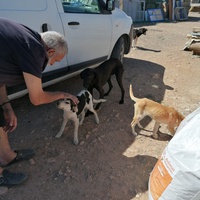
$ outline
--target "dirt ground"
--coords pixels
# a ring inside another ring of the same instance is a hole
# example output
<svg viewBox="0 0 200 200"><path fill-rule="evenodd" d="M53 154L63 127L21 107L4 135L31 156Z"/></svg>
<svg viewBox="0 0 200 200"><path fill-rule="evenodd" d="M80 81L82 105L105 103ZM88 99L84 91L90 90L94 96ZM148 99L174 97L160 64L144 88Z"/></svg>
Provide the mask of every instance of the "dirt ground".
<svg viewBox="0 0 200 200"><path fill-rule="evenodd" d="M181 51L188 39L186 35L192 32L192 27L200 27L200 14L196 12L190 12L188 21L149 23L136 23L134 27L146 27L148 31L146 36L141 36L138 41L138 49L132 51L124 58L124 86L126 91L124 104L119 106L120 94L119 88L113 76L114 87L107 99L98 112L101 123L96 124L93 116L87 117L79 130L80 145L76 146L72 143L73 129L73 124L69 122L61 139L54 138L62 123L62 111L56 108L55 103L34 107L29 101L27 96L14 100L12 104L18 118L18 127L14 133L10 134L10 142L13 149L32 148L36 151L36 155L33 159L16 164L7 168L13 171L21 171L29 174L28 180L21 185L11 188L5 193L0 196L0 200L71 200L148 200L148 178L163 150L171 139L165 125L161 125L159 132L159 140L151 138L154 122L147 118L142 121L143 129L135 128L139 134L136 138L131 133L130 123L133 116L134 105L129 96L129 84L132 83L134 92L137 97L146 97L173 107L186 116L200 106L200 86L199 82L200 72L200 58L193 56L191 51ZM82 89L82 81L78 76L45 89L48 90L58 90L76 94Z"/></svg>

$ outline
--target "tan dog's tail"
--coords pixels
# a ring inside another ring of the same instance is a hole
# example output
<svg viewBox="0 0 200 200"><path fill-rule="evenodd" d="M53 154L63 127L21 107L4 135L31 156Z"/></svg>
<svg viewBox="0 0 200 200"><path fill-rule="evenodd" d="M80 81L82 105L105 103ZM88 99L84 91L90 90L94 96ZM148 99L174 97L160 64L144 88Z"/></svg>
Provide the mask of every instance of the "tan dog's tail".
<svg viewBox="0 0 200 200"><path fill-rule="evenodd" d="M94 99L93 97L93 103L101 103L106 101L106 99Z"/></svg>
<svg viewBox="0 0 200 200"><path fill-rule="evenodd" d="M132 84L130 84L129 93L131 99L135 102L139 99L135 97L133 93L132 86Z"/></svg>

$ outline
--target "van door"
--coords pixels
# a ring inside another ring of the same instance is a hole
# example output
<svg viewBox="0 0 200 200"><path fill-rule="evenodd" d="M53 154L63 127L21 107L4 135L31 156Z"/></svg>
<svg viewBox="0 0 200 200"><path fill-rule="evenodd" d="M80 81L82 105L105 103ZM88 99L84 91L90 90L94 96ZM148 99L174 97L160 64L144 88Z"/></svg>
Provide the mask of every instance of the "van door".
<svg viewBox="0 0 200 200"><path fill-rule="evenodd" d="M16 1L0 0L0 17L11 19L25 25L30 28L36 31L41 32L48 30L50 31L54 30L59 32L63 34L63 29L60 17L58 13L56 5L57 5L55 1L51 1L47 2L47 0L18 0ZM65 71L69 71L68 70L66 66L68 66L66 56L63 60L58 63L56 62L53 66L47 67L46 66L45 72L47 72L65 68ZM46 26L46 30L45 29Z"/></svg>
<svg viewBox="0 0 200 200"><path fill-rule="evenodd" d="M111 12L103 13L102 8L98 0L57 0L62 2L62 10L60 10L60 16L62 20L63 25L65 34L68 44L69 48L69 52L67 56L67 60L68 64L73 70L81 65L88 66L92 63L98 63L106 60L110 52L111 37L112 33ZM75 65L80 62L80 65Z"/></svg>

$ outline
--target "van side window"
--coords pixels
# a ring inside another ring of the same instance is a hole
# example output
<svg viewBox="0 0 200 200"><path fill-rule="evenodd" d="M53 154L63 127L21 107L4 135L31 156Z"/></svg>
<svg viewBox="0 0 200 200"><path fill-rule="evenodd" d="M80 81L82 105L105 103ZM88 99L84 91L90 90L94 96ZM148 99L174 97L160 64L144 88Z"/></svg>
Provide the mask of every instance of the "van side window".
<svg viewBox="0 0 200 200"><path fill-rule="evenodd" d="M62 2L63 7L64 11L64 12L69 13L95 13L93 14L101 13L100 10L100 9L99 5L98 0L61 0Z"/></svg>

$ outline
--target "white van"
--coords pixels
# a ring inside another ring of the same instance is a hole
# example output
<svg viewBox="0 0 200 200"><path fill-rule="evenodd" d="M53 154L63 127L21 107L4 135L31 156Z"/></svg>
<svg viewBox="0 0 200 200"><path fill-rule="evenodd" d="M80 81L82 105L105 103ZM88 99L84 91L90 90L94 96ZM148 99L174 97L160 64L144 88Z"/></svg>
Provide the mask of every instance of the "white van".
<svg viewBox="0 0 200 200"><path fill-rule="evenodd" d="M95 67L104 61L112 57L116 57L122 61L124 54L128 54L130 50L132 42L132 19L121 10L115 7L113 0L106 0L106 3L102 0L14 0L0 0L0 17L10 18L11 19L21 23L39 32L44 32L50 30L58 31L65 36L69 47L69 51L66 57L60 62L50 67L46 67L43 76L43 86L48 86L57 82L76 75L80 73L85 67ZM22 86L8 88L9 97L11 100L27 93L25 85L20 85Z"/></svg>

